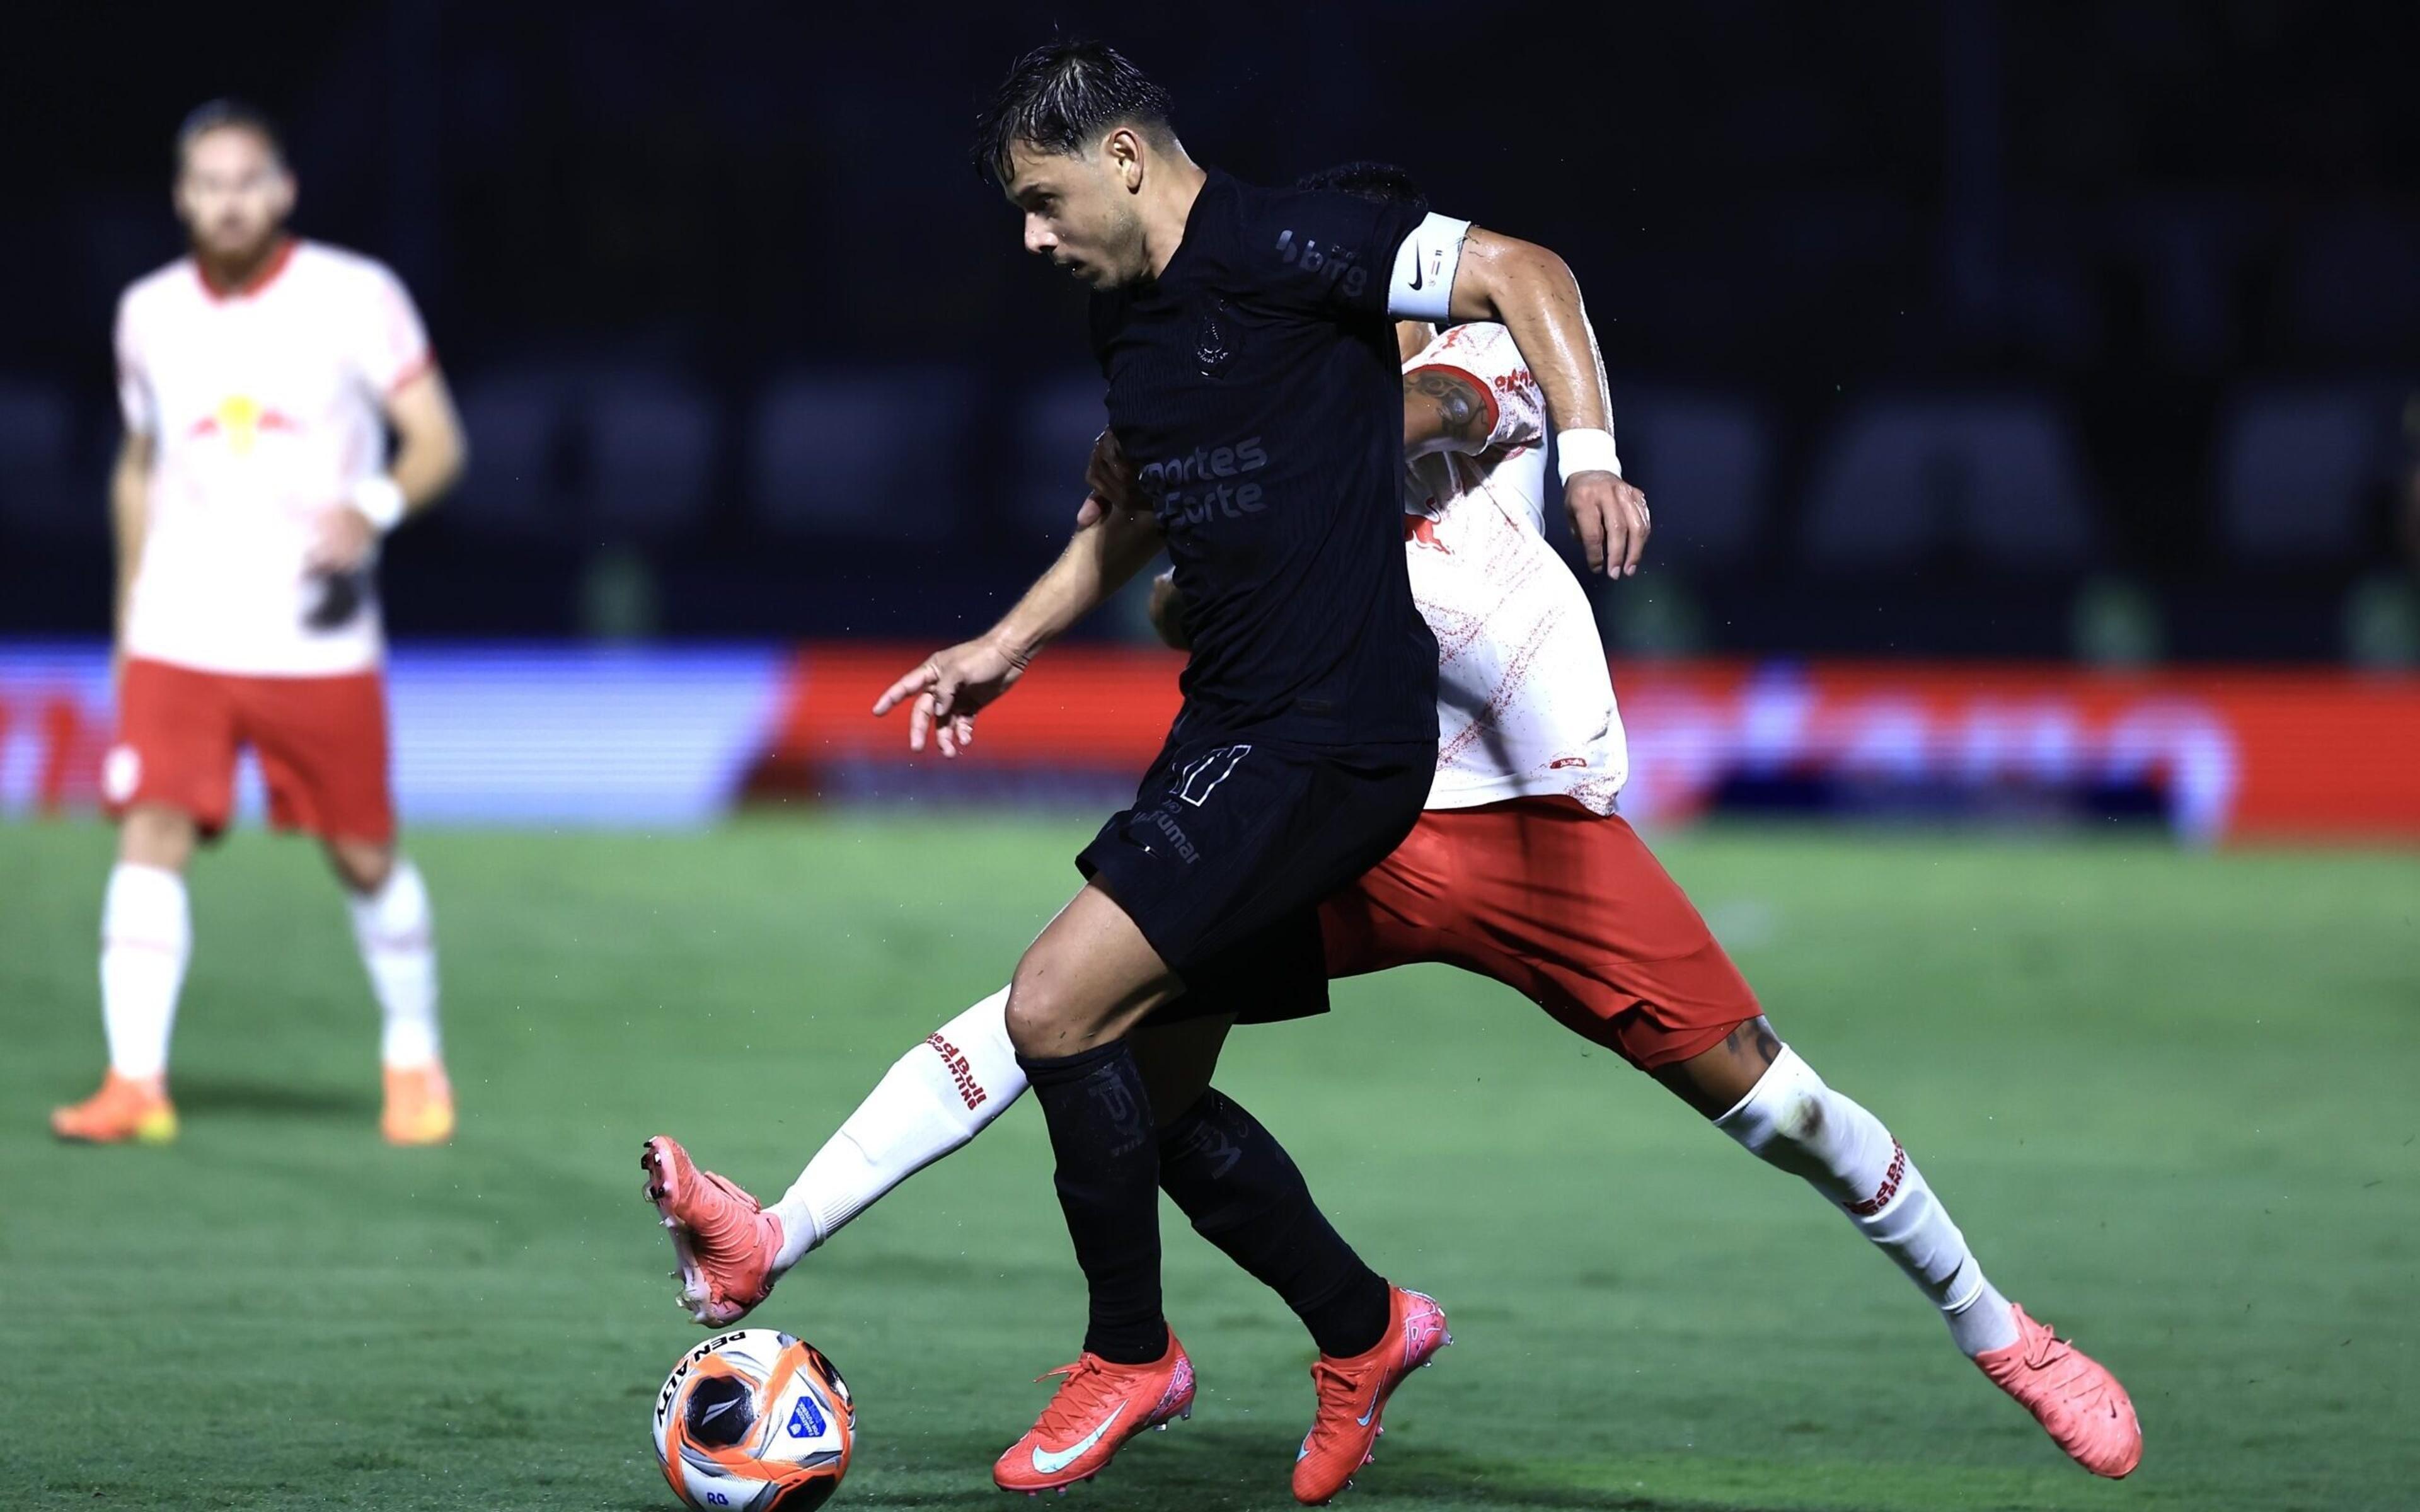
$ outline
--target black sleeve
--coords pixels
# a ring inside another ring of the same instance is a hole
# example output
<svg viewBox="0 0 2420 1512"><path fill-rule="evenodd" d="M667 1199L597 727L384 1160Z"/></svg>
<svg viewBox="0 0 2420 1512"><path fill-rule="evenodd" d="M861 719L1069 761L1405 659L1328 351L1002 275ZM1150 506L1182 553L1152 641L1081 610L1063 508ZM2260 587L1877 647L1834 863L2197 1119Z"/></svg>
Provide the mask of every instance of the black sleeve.
<svg viewBox="0 0 2420 1512"><path fill-rule="evenodd" d="M1402 242L1421 222L1426 211L1418 207L1382 203L1330 191L1286 191L1268 193L1247 222L1243 253L1246 275L1277 305L1337 316L1384 317L1395 256Z"/></svg>

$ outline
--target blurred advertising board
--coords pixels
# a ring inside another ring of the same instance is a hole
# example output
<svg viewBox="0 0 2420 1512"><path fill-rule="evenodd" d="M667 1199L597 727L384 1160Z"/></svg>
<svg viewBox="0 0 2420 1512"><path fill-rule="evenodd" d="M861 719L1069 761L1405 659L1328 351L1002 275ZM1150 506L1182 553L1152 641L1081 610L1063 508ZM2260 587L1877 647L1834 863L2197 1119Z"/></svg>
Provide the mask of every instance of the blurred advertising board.
<svg viewBox="0 0 2420 1512"><path fill-rule="evenodd" d="M2325 671L2210 668L2105 674L2057 665L1844 662L1617 661L1612 669L1633 758L1623 810L1647 825L1679 824L1713 811L2019 823L2154 820L2191 842L2228 840L2420 841L2420 677L2381 678ZM1147 650L1063 647L1037 662L1012 696L983 717L970 757L910 765L901 724L864 717L875 697L924 649L835 646L806 648L796 661L774 744L751 777L752 790L844 797L1059 790L1109 800L1130 793L1177 708L1175 655Z"/></svg>
<svg viewBox="0 0 2420 1512"><path fill-rule="evenodd" d="M388 671L395 785L405 823L670 826L706 823L730 811L743 777L768 739L794 658L774 648L630 651L544 646L458 648L401 647L391 655ZM0 643L0 814L94 810L114 717L106 649ZM264 810L257 776L247 760L239 779L239 813L256 821Z"/></svg>
<svg viewBox="0 0 2420 1512"><path fill-rule="evenodd" d="M1716 812L2019 825L2153 822L2186 841L2420 841L2420 679L2297 670L2200 668L2105 674L2048 664L1617 662L1614 671L1633 758L1624 810L1645 825L1674 825ZM679 825L712 821L745 802L1018 802L1096 806L1122 801L1154 754L1176 707L1176 656L1153 650L1066 645L1040 661L1013 695L983 717L972 753L954 762L908 754L905 715L872 718L874 698L931 648L837 643L795 648L603 649L544 646L397 649L390 664L397 796L408 822L449 824ZM110 735L108 658L100 646L0 645L0 814L91 811ZM259 813L257 780L246 778L247 811Z"/></svg>

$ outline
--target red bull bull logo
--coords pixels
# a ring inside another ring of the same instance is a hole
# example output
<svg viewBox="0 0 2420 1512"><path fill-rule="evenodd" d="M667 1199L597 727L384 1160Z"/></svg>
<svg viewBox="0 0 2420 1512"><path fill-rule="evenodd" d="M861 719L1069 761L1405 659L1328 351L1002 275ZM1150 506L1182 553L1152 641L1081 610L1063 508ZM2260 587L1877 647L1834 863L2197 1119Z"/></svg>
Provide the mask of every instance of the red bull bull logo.
<svg viewBox="0 0 2420 1512"><path fill-rule="evenodd" d="M278 410L264 406L249 396L238 394L223 399L215 410L196 421L188 432L193 438L223 437L235 456L248 456L261 435L271 432L298 433L303 428L299 421Z"/></svg>

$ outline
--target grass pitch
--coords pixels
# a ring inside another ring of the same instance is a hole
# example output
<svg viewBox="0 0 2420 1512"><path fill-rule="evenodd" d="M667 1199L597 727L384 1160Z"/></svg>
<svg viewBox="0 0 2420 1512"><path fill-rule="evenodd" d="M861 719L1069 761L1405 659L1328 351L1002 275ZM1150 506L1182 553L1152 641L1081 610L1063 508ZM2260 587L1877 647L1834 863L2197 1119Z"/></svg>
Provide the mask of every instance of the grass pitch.
<svg viewBox="0 0 2420 1512"><path fill-rule="evenodd" d="M2185 855L2151 846L1720 834L1672 844L1668 858L1732 946L1786 1037L1904 1138L2004 1288L2118 1369L2147 1425L2146 1465L2123 1485L2090 1480L1963 1362L1900 1276L1798 1185L1758 1165L1652 1086L1495 985L1432 967L1345 984L1328 1019L1238 1035L1222 1082L1289 1142L1340 1226L1381 1269L1446 1301L1461 1343L1397 1398L1384 1452L1352 1497L1363 1508L2386 1508L2419 1496L2420 861L2407 856ZM763 824L681 837L421 833L412 841L437 900L462 1137L448 1150L391 1151L375 1135L374 1016L334 892L308 846L243 834L194 869L195 952L178 1038L182 1142L168 1150L60 1149L42 1129L47 1106L89 1089L101 1062L92 952L109 836L88 825L0 829L0 1508L667 1507L646 1437L651 1393L693 1331L670 1304L669 1250L638 1196L637 1145L660 1127L758 1191L775 1191L896 1055L1002 979L1017 950L1069 890L1083 825L963 817ZM1044 1400L1029 1378L1072 1355L1081 1329L1079 1283L1049 1190L1040 1119L1023 1107L807 1261L758 1317L824 1346L861 1399L859 1458L836 1507L989 1507L988 1463ZM1194 1421L1135 1445L1078 1500L1097 1507L1280 1508L1311 1397L1300 1330L1168 1211L1168 1298L1204 1381Z"/></svg>

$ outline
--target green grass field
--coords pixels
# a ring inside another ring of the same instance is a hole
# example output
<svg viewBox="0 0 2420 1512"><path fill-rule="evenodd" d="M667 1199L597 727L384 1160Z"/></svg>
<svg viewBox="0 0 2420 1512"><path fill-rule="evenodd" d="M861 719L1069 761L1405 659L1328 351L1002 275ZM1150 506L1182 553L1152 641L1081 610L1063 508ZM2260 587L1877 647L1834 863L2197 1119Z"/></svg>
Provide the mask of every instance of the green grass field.
<svg viewBox="0 0 2420 1512"><path fill-rule="evenodd" d="M1288 1141L1340 1226L1382 1270L1447 1302L1460 1343L1395 1401L1384 1453L1348 1504L1368 1508L2387 1508L2420 1499L2420 857L2376 855L2184 855L2150 845L1725 833L1672 843L1668 856L1809 1061L1893 1123L2005 1288L2114 1365L2148 1429L2145 1467L2115 1486L2078 1472L1967 1365L1899 1275L1798 1185L1756 1165L1653 1087L1492 984L1430 967L1345 985L1327 1019L1237 1036L1222 1082ZM195 868L196 950L177 1041L183 1140L170 1150L60 1149L42 1129L49 1104L88 1091L101 1055L91 954L109 836L88 825L0 829L0 1507L654 1508L670 1504L646 1437L651 1394L693 1331L670 1302L669 1250L638 1196L637 1145L663 1127L737 1179L775 1192L894 1056L991 987L1068 887L1082 825L966 818L756 823L704 836L422 833L413 844L437 898L462 1138L447 1150L391 1151L375 1135L374 1016L335 895L308 846L244 834ZM1032 1110L1022 1108L807 1261L757 1318L814 1338L847 1371L861 1406L858 1459L836 1507L993 1506L986 1465L1045 1399L1030 1378L1073 1355L1082 1302ZM1308 1344L1284 1310L1168 1212L1168 1298L1204 1381L1193 1422L1139 1443L1076 1499L1101 1507L1280 1508L1310 1400Z"/></svg>

